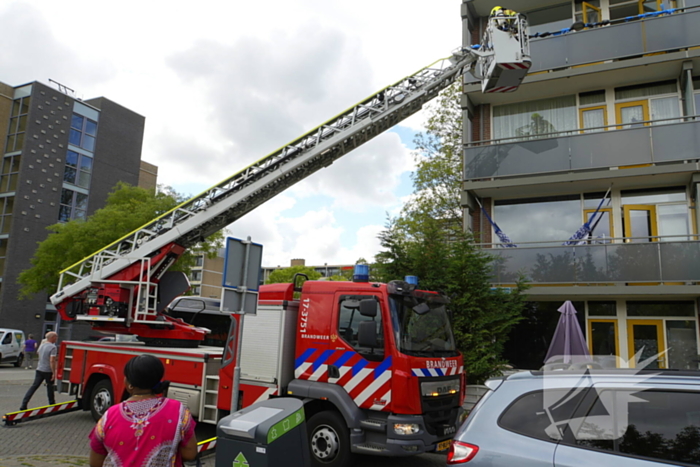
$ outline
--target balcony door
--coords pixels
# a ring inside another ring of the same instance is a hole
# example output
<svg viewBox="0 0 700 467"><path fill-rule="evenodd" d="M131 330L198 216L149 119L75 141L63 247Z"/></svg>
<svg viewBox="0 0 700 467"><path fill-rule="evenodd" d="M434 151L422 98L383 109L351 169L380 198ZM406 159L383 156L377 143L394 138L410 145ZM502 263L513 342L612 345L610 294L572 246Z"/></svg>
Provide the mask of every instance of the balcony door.
<svg viewBox="0 0 700 467"><path fill-rule="evenodd" d="M623 221L625 243L643 243L657 241L658 231L656 209L656 205L623 205Z"/></svg>
<svg viewBox="0 0 700 467"><path fill-rule="evenodd" d="M650 120L649 107L648 99L629 102L619 103L615 105L617 117L618 129L640 127L644 125L648 125L648 123L642 123Z"/></svg>
<svg viewBox="0 0 700 467"><path fill-rule="evenodd" d="M666 368L664 353L665 349L663 320L640 320L628 319L627 324L628 336L627 334L628 343L630 366L635 367L637 363L648 359L653 358L646 368L653 369ZM641 351L640 356L635 359L634 355Z"/></svg>

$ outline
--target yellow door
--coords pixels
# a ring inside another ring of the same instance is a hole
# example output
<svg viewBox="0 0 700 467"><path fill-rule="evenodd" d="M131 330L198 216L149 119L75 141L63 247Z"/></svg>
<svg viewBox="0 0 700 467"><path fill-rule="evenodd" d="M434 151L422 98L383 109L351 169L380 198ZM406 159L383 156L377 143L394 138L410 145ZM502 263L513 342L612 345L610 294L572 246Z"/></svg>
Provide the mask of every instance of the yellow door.
<svg viewBox="0 0 700 467"><path fill-rule="evenodd" d="M615 104L618 128L619 129L629 128L647 125L649 123L642 123L650 121L649 112L649 105L647 100L643 100L639 101L635 101Z"/></svg>
<svg viewBox="0 0 700 467"><path fill-rule="evenodd" d="M607 130L607 128L601 128L607 126L607 111L605 106L597 106L580 109L580 128L585 129L581 133L597 132Z"/></svg>
<svg viewBox="0 0 700 467"><path fill-rule="evenodd" d="M591 355L596 356L601 363L605 363L607 358L611 358L612 364L612 358L620 355L619 348L619 342L617 326L617 319L588 319L588 342ZM615 365L617 368L617 358L614 358Z"/></svg>
<svg viewBox="0 0 700 467"><path fill-rule="evenodd" d="M646 242L657 241L658 231L656 212L656 207L653 205L623 205L623 223L625 243L642 243Z"/></svg>
<svg viewBox="0 0 700 467"><path fill-rule="evenodd" d="M595 243L603 241L603 239L607 239L606 244L614 236L613 231L613 227L612 208L601 208L596 215L596 219L591 226L594 229L591 233L591 241ZM597 211L594 209L584 209L585 222L591 221L593 214Z"/></svg>
<svg viewBox="0 0 700 467"><path fill-rule="evenodd" d="M652 359L646 368L653 369L666 368L665 348L665 344L663 332L663 320L639 320L631 319L627 321L627 335L630 365L632 367L636 367L637 363L650 359ZM639 352L641 354L637 357L634 356Z"/></svg>

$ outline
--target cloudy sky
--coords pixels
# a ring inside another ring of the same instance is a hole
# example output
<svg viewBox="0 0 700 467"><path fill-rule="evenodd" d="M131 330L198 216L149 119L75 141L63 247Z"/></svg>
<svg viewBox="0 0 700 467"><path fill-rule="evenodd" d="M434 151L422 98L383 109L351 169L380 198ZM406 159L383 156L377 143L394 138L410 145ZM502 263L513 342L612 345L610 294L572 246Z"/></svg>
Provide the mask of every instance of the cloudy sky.
<svg viewBox="0 0 700 467"><path fill-rule="evenodd" d="M159 182L191 196L222 180L387 85L447 55L461 43L460 0L353 0L182 1L4 0L0 4L0 81L13 86L52 79L76 91L74 96L85 99L104 96L146 117L143 159L159 167ZM411 149L414 133L421 130L423 118L418 114L273 199L229 227L230 235L264 244L263 266L288 265L291 258L305 258L309 265L354 263L360 256L370 260L380 250L376 236L385 223L386 213L396 213L411 190L410 174L414 167Z"/></svg>

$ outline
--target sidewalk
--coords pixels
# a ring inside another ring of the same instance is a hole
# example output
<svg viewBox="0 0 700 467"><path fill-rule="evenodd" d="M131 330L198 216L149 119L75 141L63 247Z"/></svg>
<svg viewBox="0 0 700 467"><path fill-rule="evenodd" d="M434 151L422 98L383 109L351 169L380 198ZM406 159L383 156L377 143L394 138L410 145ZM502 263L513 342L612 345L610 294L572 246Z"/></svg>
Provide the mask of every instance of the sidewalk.
<svg viewBox="0 0 700 467"><path fill-rule="evenodd" d="M21 456L14 456L0 457L0 467L58 467L89 466L88 457L78 456L67 456L57 455L53 456L47 455L25 455ZM202 459L202 467L214 467L215 459L215 455L208 455ZM186 462L185 466L195 466L195 462Z"/></svg>
<svg viewBox="0 0 700 467"><path fill-rule="evenodd" d="M0 457L0 467L59 467L82 466L89 466L88 457L55 455L24 455L22 456L14 456Z"/></svg>

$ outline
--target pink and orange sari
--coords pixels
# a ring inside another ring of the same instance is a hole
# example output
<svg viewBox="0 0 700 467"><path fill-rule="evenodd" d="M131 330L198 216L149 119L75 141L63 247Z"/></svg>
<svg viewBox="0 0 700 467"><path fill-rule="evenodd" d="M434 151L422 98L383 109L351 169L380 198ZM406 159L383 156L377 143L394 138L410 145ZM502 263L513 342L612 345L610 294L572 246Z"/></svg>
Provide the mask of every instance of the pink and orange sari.
<svg viewBox="0 0 700 467"><path fill-rule="evenodd" d="M103 467L170 467L183 465L179 450L180 446L184 446L194 434L195 423L188 409L178 401L162 397L158 397L140 401L126 402L110 407L90 434L90 446L95 452L107 456Z"/></svg>

